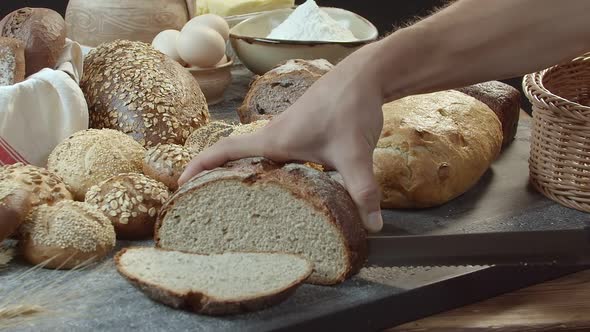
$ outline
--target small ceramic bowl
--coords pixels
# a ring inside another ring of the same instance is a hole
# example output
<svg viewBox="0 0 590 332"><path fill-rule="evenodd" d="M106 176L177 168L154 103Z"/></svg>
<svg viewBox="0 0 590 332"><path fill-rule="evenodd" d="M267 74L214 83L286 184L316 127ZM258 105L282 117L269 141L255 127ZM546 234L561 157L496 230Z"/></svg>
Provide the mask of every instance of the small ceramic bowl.
<svg viewBox="0 0 590 332"><path fill-rule="evenodd" d="M208 105L214 105L223 101L225 92L232 81L231 69L233 64L232 58L228 57L228 62L222 65L212 68L199 68L195 67L187 68L189 71L197 81L207 101Z"/></svg>
<svg viewBox="0 0 590 332"><path fill-rule="evenodd" d="M296 41L270 39L266 38L271 31L280 24L293 12L293 8L282 9L270 11L245 20L233 27L230 31L230 40L233 50L242 63L250 70L257 74L262 75L277 65L287 60L294 59L303 59L310 60L323 58L334 64L336 64L353 52L378 38L378 29L366 19L352 12L343 9L327 7L321 8L336 20L343 23L348 27L358 40L351 42Z"/></svg>

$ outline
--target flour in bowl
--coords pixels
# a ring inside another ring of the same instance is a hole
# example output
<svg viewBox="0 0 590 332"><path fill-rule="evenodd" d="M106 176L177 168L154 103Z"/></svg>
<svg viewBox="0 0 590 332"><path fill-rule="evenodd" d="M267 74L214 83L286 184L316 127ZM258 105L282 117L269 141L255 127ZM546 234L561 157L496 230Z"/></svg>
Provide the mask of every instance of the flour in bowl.
<svg viewBox="0 0 590 332"><path fill-rule="evenodd" d="M314 0L308 0L293 11L289 17L282 23L271 31L267 38L272 39L306 41L330 41L345 42L358 40L352 32L321 9L319 7Z"/></svg>

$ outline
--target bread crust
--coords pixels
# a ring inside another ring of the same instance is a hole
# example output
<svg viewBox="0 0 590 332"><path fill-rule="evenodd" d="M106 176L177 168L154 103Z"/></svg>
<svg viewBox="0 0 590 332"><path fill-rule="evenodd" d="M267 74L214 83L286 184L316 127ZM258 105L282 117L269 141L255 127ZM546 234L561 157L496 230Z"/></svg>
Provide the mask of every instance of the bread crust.
<svg viewBox="0 0 590 332"><path fill-rule="evenodd" d="M54 68L65 45L66 30L64 18L58 13L53 10L45 8L33 8L25 7L12 12L5 16L0 22L1 32L2 36L16 38L22 41L25 46L26 76L32 75L44 68Z"/></svg>
<svg viewBox="0 0 590 332"><path fill-rule="evenodd" d="M6 196L0 197L0 243L13 234L21 225L32 208L31 193L15 184L6 182L0 182L0 186L5 188L0 188L0 192L6 193Z"/></svg>
<svg viewBox="0 0 590 332"><path fill-rule="evenodd" d="M144 174L151 178L164 184L172 191L176 191L178 188L178 181L184 170L192 158L192 154L189 149L179 145L172 144L158 145L149 149L148 149L143 160L143 170Z"/></svg>
<svg viewBox="0 0 590 332"><path fill-rule="evenodd" d="M25 51L24 44L19 40L15 38L7 37L0 37L0 44L8 48L12 53L14 57L14 69L12 73L13 77L12 81L8 83L11 85L18 83L24 80L25 76ZM0 62L4 61L0 53Z"/></svg>
<svg viewBox="0 0 590 332"><path fill-rule="evenodd" d="M358 272L365 265L368 255L367 234L363 227L359 212L346 190L340 184L333 180L326 174L310 167L296 164L281 165L266 159L256 158L250 158L228 163L225 167L213 170L189 182L181 187L162 208L155 226L155 237L156 247L160 247L159 230L163 223L167 212L173 208L176 201L185 195L189 195L203 187L218 181L237 180L251 185L255 184L274 183L290 191L293 195L306 201L329 220L332 226L336 228L341 237L341 241L345 244L348 263L344 272L333 280L323 280L312 276L308 279L309 283L328 285L340 283Z"/></svg>
<svg viewBox="0 0 590 332"><path fill-rule="evenodd" d="M177 62L156 50L148 44L134 41L117 40L99 46L91 51L84 61L84 72L80 85L86 97L90 114L90 126L97 129L106 128L115 129L126 133L147 148L160 144L183 144L192 131L209 122L209 114L206 100L197 82L191 74Z"/></svg>
<svg viewBox="0 0 590 332"><path fill-rule="evenodd" d="M490 81L461 88L457 90L473 97L486 104L498 117L502 125L503 139L503 147L508 146L515 138L517 131L520 113L520 92L516 89L509 85L498 81Z"/></svg>
<svg viewBox="0 0 590 332"><path fill-rule="evenodd" d="M407 97L383 106L384 122L383 130L373 155L374 172L382 193L381 208L425 208L441 205L461 195L474 185L488 169L500 152L502 141L501 123L488 106L474 98L460 92L453 90Z"/></svg>
<svg viewBox="0 0 590 332"><path fill-rule="evenodd" d="M203 293L197 292L190 292L182 294L148 282L142 281L126 272L120 262L121 258L128 250L141 249L132 247L123 249L116 254L114 258L118 272L130 281L133 285L139 289L152 299L174 308L190 311L195 313L215 316L219 316L244 313L256 311L276 305L284 301L292 295L312 272L311 263L306 275L295 282L276 293L254 298L249 298L232 301L221 300ZM169 251L173 251L159 248L158 250Z"/></svg>
<svg viewBox="0 0 590 332"><path fill-rule="evenodd" d="M239 119L242 124L246 124L258 120L268 120L284 111L305 93L308 88L333 67L330 63L323 59L309 61L300 59L289 60L278 65L273 69L261 76L255 76L253 80L242 104L238 110ZM268 98L273 99L274 107L265 109L261 104L261 98Z"/></svg>

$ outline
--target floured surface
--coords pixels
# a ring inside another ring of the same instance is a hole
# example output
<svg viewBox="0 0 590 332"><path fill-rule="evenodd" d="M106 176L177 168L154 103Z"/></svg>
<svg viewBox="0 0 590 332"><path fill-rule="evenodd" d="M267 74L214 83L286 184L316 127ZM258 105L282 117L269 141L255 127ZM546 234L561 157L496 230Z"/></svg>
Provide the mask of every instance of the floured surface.
<svg viewBox="0 0 590 332"><path fill-rule="evenodd" d="M221 318L200 316L176 310L154 303L117 273L113 263L109 260L107 269L92 270L84 282L73 282L71 288L81 293L77 303L84 315L87 309L82 305L91 297L106 293L108 300L93 305L91 314L78 319L64 318L44 323L42 331L246 331L268 331L291 326L295 330L304 330L302 323L311 330L366 331L381 329L442 310L450 309L457 298L466 295L489 296L489 287L500 287L504 291L510 291L519 274L508 272L504 279L498 279L492 269L477 267L400 268L364 270L356 277L336 287L302 285L292 297L280 305L257 313ZM528 188L527 164L530 128L525 119L521 124L517 140L495 164L478 185L463 196L440 208L410 211L384 211L385 233L396 234L453 233L484 231L504 231L539 228L574 228L584 226L587 214L559 206ZM211 109L211 115L217 119L236 120L235 111L246 89L250 74L238 68L234 73L234 83L226 95L227 100ZM13 276L29 267L19 262L0 273L0 287L12 287L17 283ZM46 280L56 277L52 271L42 270L30 275L31 279ZM466 284L461 278L475 274L484 278L482 282ZM153 245L153 242L120 242L118 247L134 245ZM39 326L18 328L13 331L39 331ZM459 286L451 287L453 281Z"/></svg>

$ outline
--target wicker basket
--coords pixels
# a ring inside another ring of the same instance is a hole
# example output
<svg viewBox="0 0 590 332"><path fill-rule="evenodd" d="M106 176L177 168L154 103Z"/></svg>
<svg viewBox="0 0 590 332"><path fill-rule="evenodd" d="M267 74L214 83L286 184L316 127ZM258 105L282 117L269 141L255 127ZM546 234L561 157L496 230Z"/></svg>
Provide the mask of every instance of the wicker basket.
<svg viewBox="0 0 590 332"><path fill-rule="evenodd" d="M531 181L534 187L547 197L565 206L590 213L590 52L584 56L575 59L569 63L559 65L525 76L523 86L526 95L533 105L533 124L531 138L531 149L529 163Z"/></svg>

